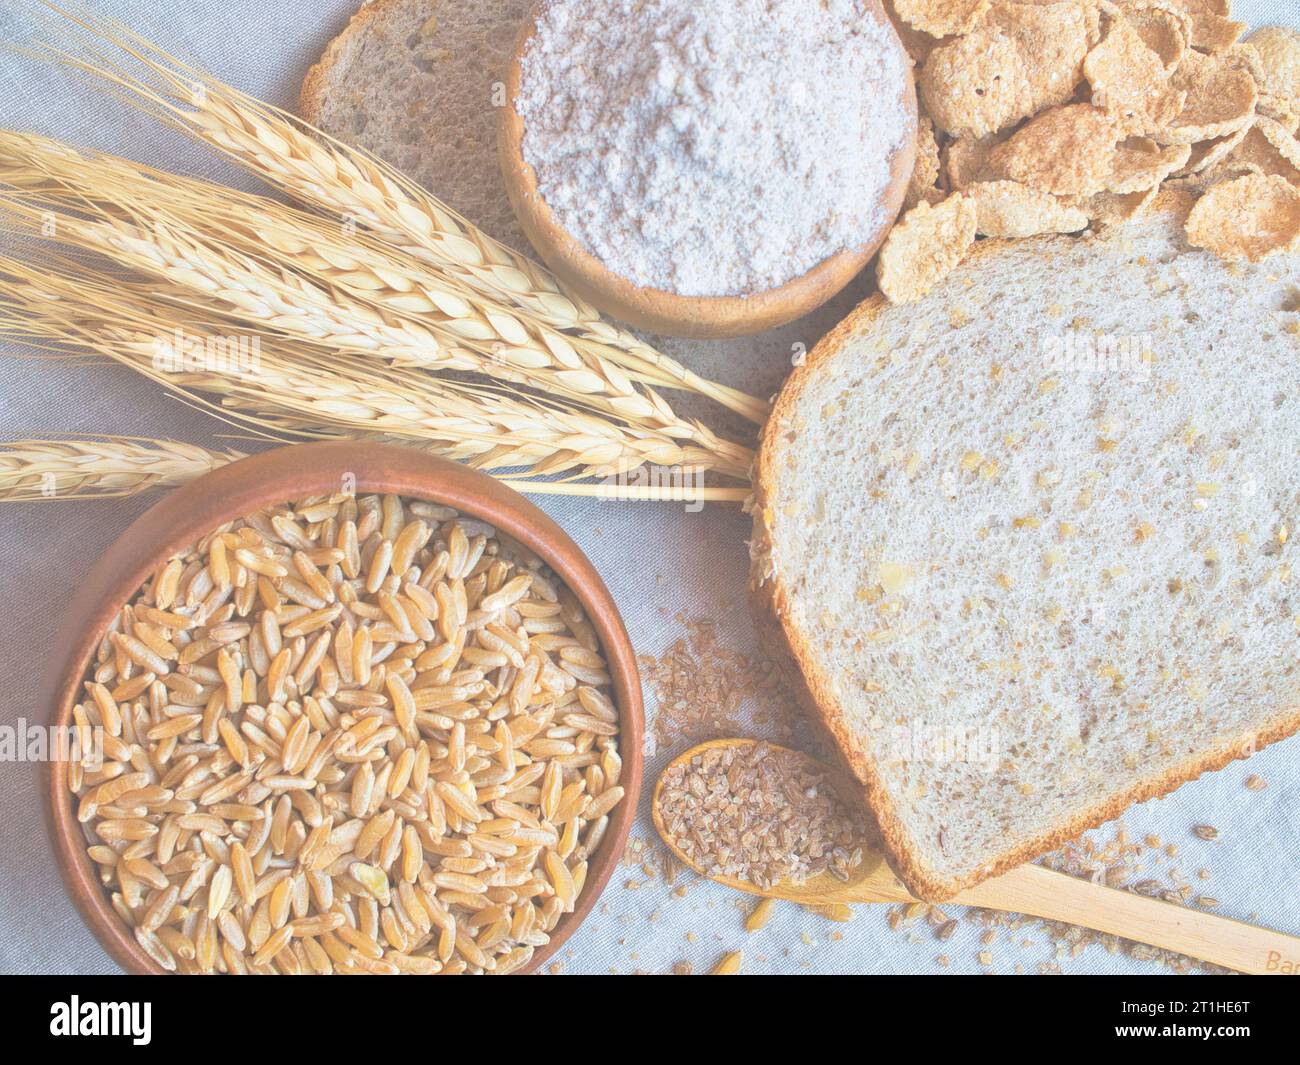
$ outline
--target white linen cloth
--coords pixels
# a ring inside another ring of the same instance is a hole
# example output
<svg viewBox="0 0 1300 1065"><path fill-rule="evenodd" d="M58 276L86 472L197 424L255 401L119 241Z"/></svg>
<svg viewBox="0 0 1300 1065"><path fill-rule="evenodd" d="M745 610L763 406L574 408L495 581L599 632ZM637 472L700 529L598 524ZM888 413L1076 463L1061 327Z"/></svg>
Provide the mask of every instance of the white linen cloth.
<svg viewBox="0 0 1300 1065"><path fill-rule="evenodd" d="M565 973L666 972L681 960L706 973L725 951L742 949L745 973L1033 972L1056 954L1043 932L1002 933L991 948L979 944L980 929L965 920L950 941L938 942L923 921L899 932L888 927L885 906L858 907L852 923L835 923L791 905L780 905L763 931L746 935L741 919L752 901L684 872L685 898L633 865L615 872L602 901L556 959ZM759 658L745 601L748 522L735 506L709 505L692 514L679 504L565 500L537 499L583 547L610 586L639 654L657 656L684 633L681 619L714 618L720 645ZM1284 742L1128 813L1123 822L1136 840L1152 832L1182 848L1178 864L1200 892L1220 899L1218 912L1300 934L1300 738ZM105 501L63 501L0 507L0 724L48 719L50 672L61 666L60 605L106 546L157 497ZM193 58L236 87L292 109L302 75L352 13L356 0L95 0L99 9L123 20L179 56ZM44 830L40 766L0 762L0 973L110 973L118 970L82 922L62 887ZM79 432L166 437L222 447L231 430L125 369L14 359L12 347L0 347L0 437ZM0 123L127 155L157 166L257 187L247 176L62 70L0 53ZM669 350L701 373L765 396L779 387L796 344L810 345L862 295L860 285L814 318L748 341L665 343ZM1155 963L1134 961L1094 946L1060 964L1071 973L1162 972ZM1255 26L1300 20L1294 0L1237 0L1236 16ZM0 40L28 39L34 0L11 0L0 12ZM667 758L649 742L645 795L634 836L648 842L655 836L647 814L650 785ZM1188 830L1205 821L1221 829L1217 842L1198 841ZM1242 783L1252 773L1268 781L1266 791L1248 791ZM647 712L653 720L655 699L647 684ZM1201 866L1213 872L1208 882L1194 879ZM942 953L952 960L945 970L934 961Z"/></svg>

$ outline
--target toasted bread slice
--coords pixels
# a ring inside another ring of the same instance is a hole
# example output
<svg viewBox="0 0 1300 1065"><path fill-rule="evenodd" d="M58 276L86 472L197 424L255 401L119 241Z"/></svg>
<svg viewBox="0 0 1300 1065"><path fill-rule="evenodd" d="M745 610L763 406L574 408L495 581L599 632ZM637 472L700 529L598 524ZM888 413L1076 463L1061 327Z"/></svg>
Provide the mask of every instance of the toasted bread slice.
<svg viewBox="0 0 1300 1065"><path fill-rule="evenodd" d="M1300 592L1291 574L1300 491L1300 256L1276 257L1256 266L1230 265L1185 244L1182 223L1191 201L1166 191L1149 214L1102 237L988 241L926 298L902 307L871 298L820 343L783 389L762 441L756 480L753 576L803 674L812 701L862 784L898 874L918 896L937 900L1043 853L1109 818L1300 729Z"/></svg>

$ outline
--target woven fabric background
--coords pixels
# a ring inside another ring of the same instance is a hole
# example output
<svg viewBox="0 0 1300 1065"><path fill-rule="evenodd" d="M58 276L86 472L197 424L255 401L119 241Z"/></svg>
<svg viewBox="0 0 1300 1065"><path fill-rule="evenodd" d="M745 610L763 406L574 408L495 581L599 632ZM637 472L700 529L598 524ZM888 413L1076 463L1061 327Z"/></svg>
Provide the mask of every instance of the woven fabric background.
<svg viewBox="0 0 1300 1065"><path fill-rule="evenodd" d="M980 928L964 920L953 938L940 944L923 921L893 930L883 907L858 906L852 923L835 923L792 905L780 905L765 930L747 936L740 923L751 901L685 873L671 886L642 868L639 857L615 874L600 904L557 959L564 973L666 972L682 960L705 972L727 950L744 949L744 972L1032 972L1054 960L1071 973L1162 972L1162 966L1109 953L1099 945L1062 960L1043 931L1002 932L992 947L980 944ZM586 550L616 596L639 654L658 656L684 634L686 622L712 618L720 648L758 658L745 597L748 523L737 509L713 505L689 514L680 505L543 499L541 503ZM1137 840L1152 832L1180 846L1179 865L1200 892L1220 899L1218 912L1300 934L1300 739L1293 739L1127 813L1123 824ZM0 725L48 719L52 673L61 665L61 604L105 547L152 501L148 497L98 503L56 501L0 509ZM291 108L304 72L351 14L357 0L97 0L97 7L252 94ZM0 971L7 973L116 972L64 893L45 834L38 766L9 762L0 768ZM16 350L0 347L0 436L9 437L79 431L169 437L213 445L230 431L125 370L103 365L73 366L15 358ZM248 178L65 73L26 58L0 54L0 122L252 188ZM664 342L669 350L701 372L760 394L775 392L788 367L793 344L810 345L861 296L860 286L815 317L757 339L714 343ZM1256 25L1300 21L1295 0L1237 0L1235 16ZM0 40L29 40L34 0L6 0L0 13ZM653 857L652 832L644 800L634 835ZM1195 839L1190 826L1210 822L1222 831L1216 843ZM650 739L647 772L649 782L668 758ZM1249 791L1242 783L1253 772L1268 781L1265 791ZM655 715L654 693L647 684L648 712ZM755 734L771 727L750 722Z"/></svg>

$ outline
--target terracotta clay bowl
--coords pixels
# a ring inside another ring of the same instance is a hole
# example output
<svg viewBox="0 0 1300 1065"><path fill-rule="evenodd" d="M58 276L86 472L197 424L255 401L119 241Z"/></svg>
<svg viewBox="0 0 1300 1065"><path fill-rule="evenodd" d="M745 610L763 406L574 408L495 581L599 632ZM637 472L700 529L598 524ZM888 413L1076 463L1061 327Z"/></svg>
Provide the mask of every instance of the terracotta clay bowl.
<svg viewBox="0 0 1300 1065"><path fill-rule="evenodd" d="M612 696L620 714L619 751L624 763L620 782L627 794L613 813L605 839L590 864L586 884L573 912L561 918L547 946L538 950L524 972L535 971L559 949L590 911L620 860L635 813L642 780L644 723L641 693L634 652L616 606L598 573L578 547L552 519L522 496L483 473L413 450L381 444L334 442L299 445L274 450L222 467L167 495L132 524L97 562L69 609L64 631L69 654L59 682L52 723L68 727L86 670L111 620L168 557L192 544L215 527L264 507L300 497L336 492L350 474L359 493L392 493L442 504L486 522L542 559L580 600L600 640L612 680ZM53 761L47 779L48 821L56 856L71 897L108 953L132 974L160 974L164 971L146 955L112 907L89 857L67 785L67 761Z"/></svg>
<svg viewBox="0 0 1300 1065"><path fill-rule="evenodd" d="M752 335L786 324L812 312L841 291L866 266L883 241L901 209L916 159L917 102L913 81L909 76L903 89L909 132L904 148L895 152L890 161L891 177L882 202L881 224L862 245L836 254L778 288L743 296L709 297L685 296L652 287L643 287L609 270L562 226L538 190L536 170L524 159L522 145L524 123L515 106L522 78L521 59L536 28L536 11L527 21L517 43L507 73L506 100L498 130L498 146L505 187L522 230L548 267L572 290L600 310L635 327L674 337L713 338ZM890 24L877 0L866 1L887 28ZM902 53L902 42L891 32L890 39Z"/></svg>

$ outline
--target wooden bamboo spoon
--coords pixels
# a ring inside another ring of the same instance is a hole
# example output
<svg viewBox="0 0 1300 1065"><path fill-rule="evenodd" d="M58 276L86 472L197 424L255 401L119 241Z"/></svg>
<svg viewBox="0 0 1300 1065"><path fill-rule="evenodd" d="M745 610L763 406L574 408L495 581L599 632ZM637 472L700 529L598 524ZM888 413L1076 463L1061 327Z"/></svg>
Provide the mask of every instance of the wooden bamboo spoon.
<svg viewBox="0 0 1300 1065"><path fill-rule="evenodd" d="M1300 938L1129 892L1106 887L1028 863L994 879L987 880L946 901L955 904L1011 912L1074 924L1177 952L1244 973L1273 974L1300 972ZM840 903L909 903L916 900L895 876L881 853L871 850L845 883L825 872L802 883L783 881L766 890L734 877L710 876L686 856L667 833L659 809L664 777L662 773L654 788L652 814L657 831L677 858L700 874L739 891L809 905ZM791 752L828 776L841 800L851 808L860 806L846 774L799 752ZM666 771L709 749L751 747L759 740L723 739L701 744L676 757Z"/></svg>
<svg viewBox="0 0 1300 1065"><path fill-rule="evenodd" d="M520 60L537 25L535 10L525 24L508 67L505 104L499 129L498 147L505 188L521 227L535 249L557 277L599 309L631 325L669 336L712 338L755 334L803 317L837 294L865 267L888 232L901 208L915 163L917 116L915 89L909 77L903 89L908 128L906 143L890 158L891 180L882 199L880 225L860 247L840 252L776 289L745 295L717 297L684 296L664 290L639 286L609 270L562 226L538 190L536 170L524 160L522 145L524 123L515 106L521 81ZM877 0L867 0L877 17L890 25ZM891 35L899 50L903 44Z"/></svg>

